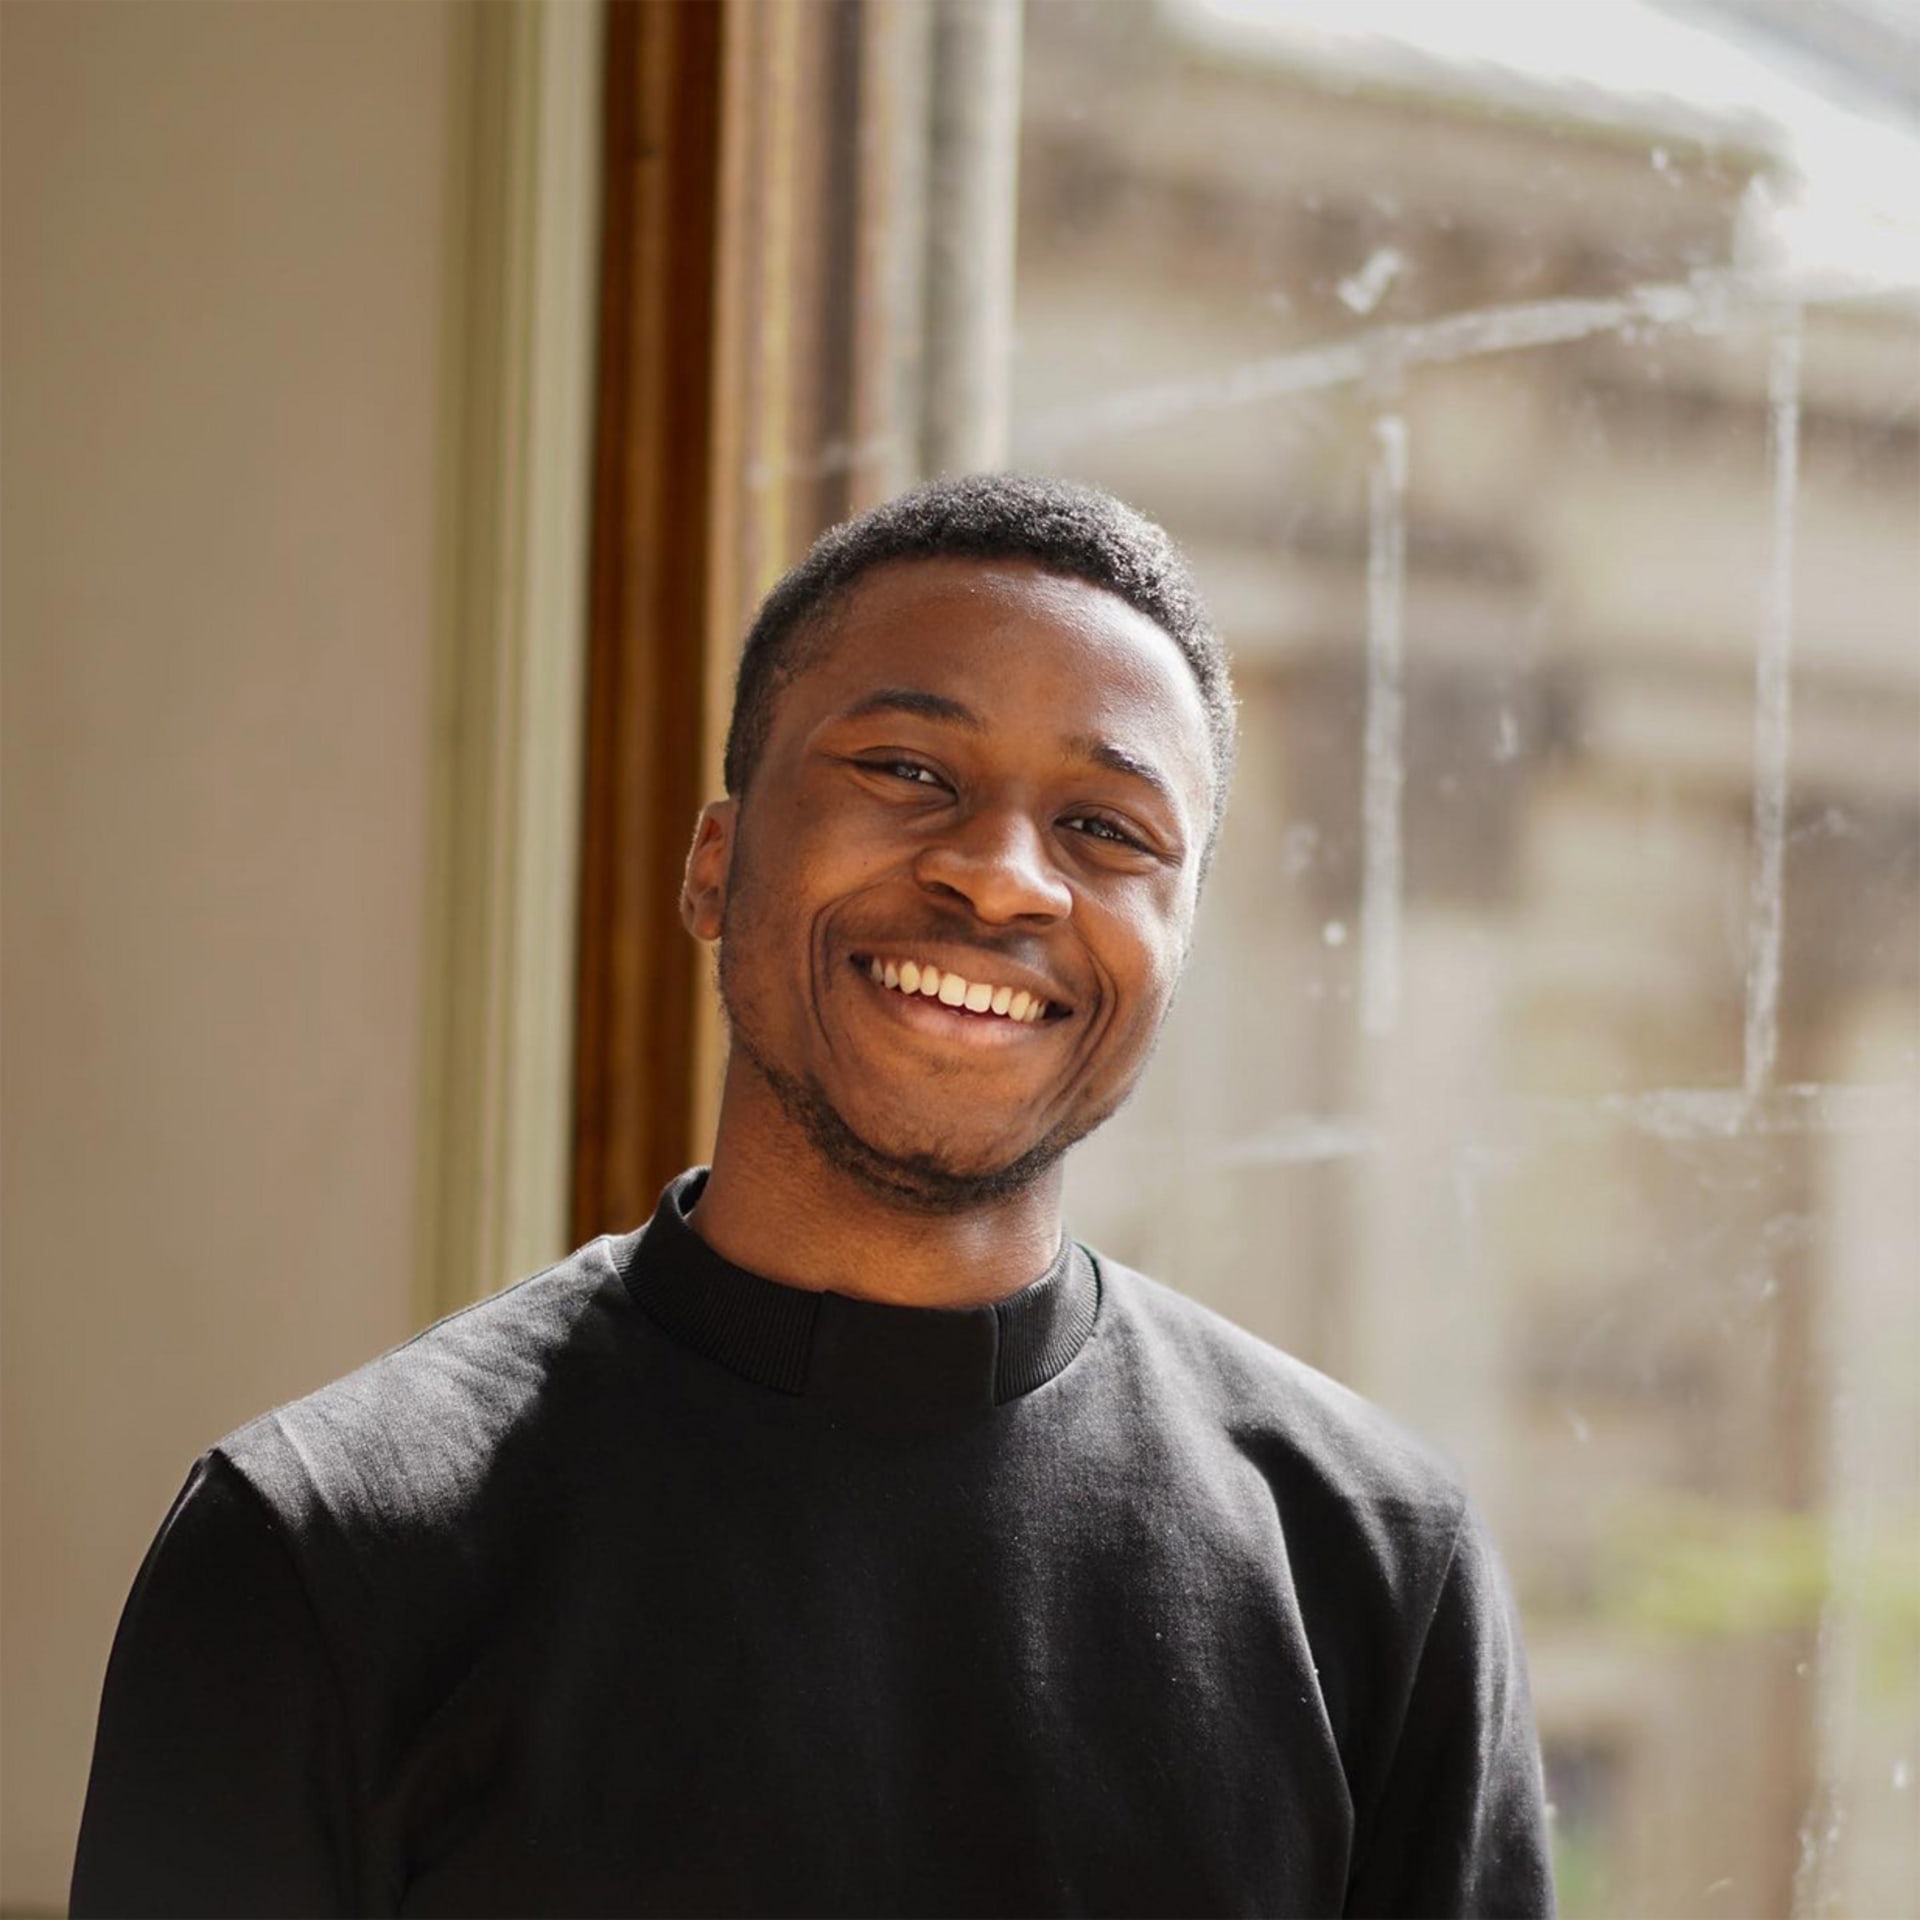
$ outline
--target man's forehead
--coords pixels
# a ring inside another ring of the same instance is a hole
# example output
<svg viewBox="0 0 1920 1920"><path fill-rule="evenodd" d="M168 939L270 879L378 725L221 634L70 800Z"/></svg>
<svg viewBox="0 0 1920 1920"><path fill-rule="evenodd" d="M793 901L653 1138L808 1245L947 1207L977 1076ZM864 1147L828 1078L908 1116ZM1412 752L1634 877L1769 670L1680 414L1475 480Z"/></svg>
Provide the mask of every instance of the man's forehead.
<svg viewBox="0 0 1920 1920"><path fill-rule="evenodd" d="M1141 687L1194 678L1180 648L1157 622L1105 586L1021 560L942 558L886 563L848 586L835 604L817 659L855 677L904 651L924 675L961 682L1023 666L1069 672L1090 688L1114 681Z"/></svg>
<svg viewBox="0 0 1920 1920"><path fill-rule="evenodd" d="M988 700L1008 671L1057 669L1070 678L1071 691L1097 700L1104 691L1163 702L1172 686L1176 703L1190 705L1204 728L1204 715L1191 667L1165 628L1108 587L1022 559L940 556L887 562L852 582L837 596L809 667L832 666L841 690L871 676L896 678L901 657L912 661L917 679L966 699L970 690Z"/></svg>
<svg viewBox="0 0 1920 1920"><path fill-rule="evenodd" d="M835 612L843 619L855 614L878 619L890 608L926 602L997 604L1039 612L1072 625L1104 616L1138 623L1158 633L1162 629L1111 587L1028 556L935 554L892 558L872 566L841 587L834 597Z"/></svg>
<svg viewBox="0 0 1920 1920"><path fill-rule="evenodd" d="M801 722L805 732L887 714L914 718L976 736L1007 726L1049 738L1062 759L1142 779L1175 805L1206 813L1213 771L1204 706L1191 668L1165 629L1108 588L1022 560L943 558L886 563L851 588L817 662Z"/></svg>

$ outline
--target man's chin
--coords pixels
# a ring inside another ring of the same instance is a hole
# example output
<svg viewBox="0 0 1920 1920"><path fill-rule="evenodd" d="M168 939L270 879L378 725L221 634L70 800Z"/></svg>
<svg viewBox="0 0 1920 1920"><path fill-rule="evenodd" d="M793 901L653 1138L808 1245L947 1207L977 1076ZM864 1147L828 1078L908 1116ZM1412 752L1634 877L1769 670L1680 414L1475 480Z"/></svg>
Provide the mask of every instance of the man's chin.
<svg viewBox="0 0 1920 1920"><path fill-rule="evenodd" d="M964 1170L945 1165L933 1157L878 1153L856 1139L846 1149L831 1152L832 1163L876 1199L898 1209L934 1216L959 1216L1013 1200L1034 1187L1057 1157L1056 1153L1039 1162L1020 1161L992 1169Z"/></svg>
<svg viewBox="0 0 1920 1920"><path fill-rule="evenodd" d="M874 1122L856 1127L812 1077L798 1078L772 1065L735 1028L734 1039L790 1117L827 1161L880 1200L897 1207L934 1214L959 1214L1008 1201L1033 1188L1080 1134L1061 1131L1047 1135L1011 1159L988 1146L970 1151L952 1138L903 1139L889 1131L886 1145L872 1137L883 1132Z"/></svg>

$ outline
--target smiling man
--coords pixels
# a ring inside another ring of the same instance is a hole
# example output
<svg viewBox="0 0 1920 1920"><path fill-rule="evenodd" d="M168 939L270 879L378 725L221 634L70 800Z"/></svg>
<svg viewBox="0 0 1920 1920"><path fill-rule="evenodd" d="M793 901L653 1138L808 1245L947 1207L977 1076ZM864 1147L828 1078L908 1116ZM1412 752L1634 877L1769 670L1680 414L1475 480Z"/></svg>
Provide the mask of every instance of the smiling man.
<svg viewBox="0 0 1920 1920"><path fill-rule="evenodd" d="M1005 477L927 487L829 535L771 595L744 647L721 798L700 816L680 908L689 931L715 946L731 1042L713 1164L675 1181L643 1231L597 1244L221 1444L198 1463L134 1587L109 1672L73 1900L75 1913L1540 1914L1552 1909L1522 1658L1498 1568L1453 1479L1415 1441L1330 1381L1063 1234L1060 1156L1126 1099L1173 999L1232 765L1233 711L1223 653L1165 534L1103 494Z"/></svg>

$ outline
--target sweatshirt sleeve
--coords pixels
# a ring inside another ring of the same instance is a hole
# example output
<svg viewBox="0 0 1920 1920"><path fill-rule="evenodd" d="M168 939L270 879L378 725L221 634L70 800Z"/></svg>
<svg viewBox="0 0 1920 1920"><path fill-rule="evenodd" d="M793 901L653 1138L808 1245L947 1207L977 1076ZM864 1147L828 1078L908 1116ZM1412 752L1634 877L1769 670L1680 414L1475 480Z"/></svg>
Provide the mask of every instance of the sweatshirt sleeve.
<svg viewBox="0 0 1920 1920"><path fill-rule="evenodd" d="M1419 1659L1392 1766L1374 1809L1359 1832L1346 1912L1355 1916L1487 1916L1513 1920L1554 1914L1554 1898L1539 1755L1524 1660L1511 1598L1490 1542L1470 1512L1461 1522Z"/></svg>
<svg viewBox="0 0 1920 1920"><path fill-rule="evenodd" d="M337 1682L292 1558L266 1507L234 1468L215 1452L199 1461L146 1557L122 1616L106 1677L71 1894L72 1915L331 1915L351 1911L351 1765Z"/></svg>

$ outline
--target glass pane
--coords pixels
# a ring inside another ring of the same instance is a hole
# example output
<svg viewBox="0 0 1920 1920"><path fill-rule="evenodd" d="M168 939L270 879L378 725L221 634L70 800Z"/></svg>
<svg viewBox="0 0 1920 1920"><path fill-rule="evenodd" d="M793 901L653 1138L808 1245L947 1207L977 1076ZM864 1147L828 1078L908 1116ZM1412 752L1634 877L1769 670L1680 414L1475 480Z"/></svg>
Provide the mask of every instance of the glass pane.
<svg viewBox="0 0 1920 1920"><path fill-rule="evenodd" d="M1920 246L1896 181L1920 177L1912 31L1873 6L1805 9L1789 56L1776 9L1599 4L1550 12L1279 0L1054 1L1027 9L1011 463L1103 483L1164 521L1189 548L1239 663L1244 756L1190 975L1147 1084L1069 1175L1075 1227L1398 1411L1461 1462L1509 1557L1526 1615L1569 1915L1898 1912L1920 1893L1920 1567L1920 625Z"/></svg>

